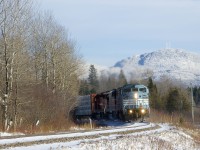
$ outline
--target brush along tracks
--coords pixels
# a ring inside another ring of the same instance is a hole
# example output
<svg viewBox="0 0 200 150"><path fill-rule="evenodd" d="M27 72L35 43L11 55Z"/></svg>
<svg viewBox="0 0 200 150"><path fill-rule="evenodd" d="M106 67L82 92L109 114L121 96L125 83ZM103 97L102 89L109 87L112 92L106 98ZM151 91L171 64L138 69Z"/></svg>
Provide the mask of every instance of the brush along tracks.
<svg viewBox="0 0 200 150"><path fill-rule="evenodd" d="M130 125L126 126L123 126L111 128L111 127L103 129L94 130L86 131L82 131L58 134L50 135L31 136L27 137L23 137L4 139L0 139L0 149L3 149L15 147L27 147L33 145L47 144L64 142L79 141L87 139L89 140L91 139L95 139L99 138L103 136L105 137L106 136L118 135L119 138L127 135L135 133L138 134L142 132L149 131L159 130L161 128L159 125L148 123L138 123Z"/></svg>

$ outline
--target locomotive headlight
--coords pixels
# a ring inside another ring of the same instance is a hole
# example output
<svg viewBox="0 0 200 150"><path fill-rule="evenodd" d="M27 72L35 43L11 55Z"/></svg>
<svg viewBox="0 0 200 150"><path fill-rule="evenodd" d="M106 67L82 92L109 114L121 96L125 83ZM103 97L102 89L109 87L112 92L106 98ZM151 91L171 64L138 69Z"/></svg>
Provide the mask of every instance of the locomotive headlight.
<svg viewBox="0 0 200 150"><path fill-rule="evenodd" d="M144 114L145 114L146 110L145 109L141 109L141 113Z"/></svg>
<svg viewBox="0 0 200 150"><path fill-rule="evenodd" d="M133 97L135 98L133 99L138 99L138 93L134 93Z"/></svg>
<svg viewBox="0 0 200 150"><path fill-rule="evenodd" d="M129 113L132 114L133 112L133 110L129 110Z"/></svg>

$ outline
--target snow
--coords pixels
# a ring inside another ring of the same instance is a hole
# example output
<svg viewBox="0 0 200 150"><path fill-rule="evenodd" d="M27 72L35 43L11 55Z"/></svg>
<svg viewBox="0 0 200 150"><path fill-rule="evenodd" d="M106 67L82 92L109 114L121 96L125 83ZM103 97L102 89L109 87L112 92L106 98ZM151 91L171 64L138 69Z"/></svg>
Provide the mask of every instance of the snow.
<svg viewBox="0 0 200 150"><path fill-rule="evenodd" d="M130 124L126 123L128 124L121 125L117 127L115 125L111 126L107 129L96 130L88 132L89 131L82 131L78 133L67 133L58 135L27 137L15 139L4 139L0 140L0 145L8 143L6 142L13 143L17 143L21 141L25 142L26 141L39 141L47 139L54 139L66 137L74 137L81 136L82 138L78 140L73 140L69 142L59 142L47 144L34 145L23 147L15 147L9 149L16 150L47 150L51 149L51 150L55 149L70 150L105 150L109 149L113 150L124 149L138 150L143 149L143 150L156 149L154 150L161 149L174 149L178 150L187 149L200 149L200 146L196 144L191 136L176 128L167 124L141 123ZM139 129L145 129L141 131L137 131L129 134L122 134L116 133L120 131L135 130ZM99 135L98 137L91 139L84 139L88 135ZM157 129L150 128L158 125L161 127ZM112 133L107 136L101 134L103 133ZM150 130L144 130L148 128Z"/></svg>
<svg viewBox="0 0 200 150"><path fill-rule="evenodd" d="M0 132L0 137L7 137L11 136L24 135L23 133L10 133L4 132Z"/></svg>

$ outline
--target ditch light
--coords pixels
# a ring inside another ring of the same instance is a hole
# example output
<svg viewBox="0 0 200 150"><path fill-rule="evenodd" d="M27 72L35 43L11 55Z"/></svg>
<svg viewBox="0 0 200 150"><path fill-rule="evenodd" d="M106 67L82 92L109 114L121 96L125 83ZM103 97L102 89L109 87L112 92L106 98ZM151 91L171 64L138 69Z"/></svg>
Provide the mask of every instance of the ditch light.
<svg viewBox="0 0 200 150"><path fill-rule="evenodd" d="M133 110L129 110L129 114L132 114L133 112Z"/></svg>
<svg viewBox="0 0 200 150"><path fill-rule="evenodd" d="M145 114L146 112L146 110L145 109L141 109L141 114Z"/></svg>

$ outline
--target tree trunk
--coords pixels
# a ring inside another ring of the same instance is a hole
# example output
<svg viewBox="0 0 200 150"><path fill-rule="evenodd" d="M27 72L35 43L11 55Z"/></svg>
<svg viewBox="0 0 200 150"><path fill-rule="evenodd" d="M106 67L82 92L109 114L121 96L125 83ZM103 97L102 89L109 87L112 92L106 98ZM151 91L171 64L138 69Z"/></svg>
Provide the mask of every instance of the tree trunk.
<svg viewBox="0 0 200 150"><path fill-rule="evenodd" d="M3 122L2 120L3 124L3 130L5 133L8 123L8 105L9 89L9 74L8 69L9 71L8 66L8 60L7 56L8 58L7 53L8 53L7 50L8 52L7 45L7 41L5 33L5 26L3 31L2 29L2 34L4 42L4 54L5 70L5 87L4 92L5 90L4 94L3 109L3 118L2 116Z"/></svg>

